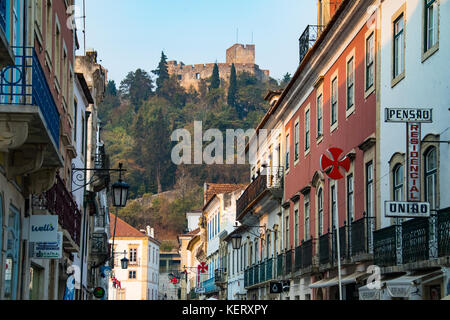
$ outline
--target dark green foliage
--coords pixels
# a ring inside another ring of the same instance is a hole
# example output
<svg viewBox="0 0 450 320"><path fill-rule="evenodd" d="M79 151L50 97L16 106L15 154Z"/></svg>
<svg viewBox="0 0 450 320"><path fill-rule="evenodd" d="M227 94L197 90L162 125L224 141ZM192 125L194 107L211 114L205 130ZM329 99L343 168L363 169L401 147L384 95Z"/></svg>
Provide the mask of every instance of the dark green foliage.
<svg viewBox="0 0 450 320"><path fill-rule="evenodd" d="M237 78L236 71L234 63L233 62L230 73L230 78L228 92L227 99L228 105L234 108L236 107L237 89Z"/></svg>
<svg viewBox="0 0 450 320"><path fill-rule="evenodd" d="M283 78L280 83L280 85L283 89L284 88L287 86L291 79L291 75L290 73L286 73L283 77Z"/></svg>
<svg viewBox="0 0 450 320"><path fill-rule="evenodd" d="M171 162L171 152L175 143L171 141L171 134L176 129L186 128L193 136L194 121L203 121L203 132L213 127L222 130L225 139L225 129L247 129L256 127L268 108L268 103L264 99L267 91L281 89L274 79L263 83L249 73L237 74L232 70L227 89L226 78L221 86L217 64L213 76L207 81L201 81L198 92L192 88L186 91L179 83L175 77L169 77L167 69L167 58L163 52L157 70L151 71L157 76L155 92L150 76L141 69L129 73L117 91L114 81L108 83L104 101L99 107L100 118L105 125L102 136L111 159L111 167L117 167L121 161L127 170L124 180L130 184L130 199L139 198L147 194L154 194L170 190L184 190L176 200L171 202L157 200L151 209L134 206L126 212L125 220L137 228L145 228L146 224L154 226L172 226L165 231L184 232L185 212L202 206L202 186L205 181L213 183L244 183L248 181L248 165L185 165L177 167Z"/></svg>
<svg viewBox="0 0 450 320"><path fill-rule="evenodd" d="M210 81L210 89L218 89L220 86L220 80L219 69L217 64L218 63L214 64L212 75Z"/></svg>
<svg viewBox="0 0 450 320"><path fill-rule="evenodd" d="M157 68L151 72L156 75L158 77L156 81L157 89L156 87L156 92L159 96L164 85L164 82L169 79L169 76L167 62L167 56L166 56L163 51L161 54L161 58Z"/></svg>
<svg viewBox="0 0 450 320"><path fill-rule="evenodd" d="M125 79L121 82L120 87L120 92L122 97L129 100L134 107L135 111L137 111L141 103L149 98L152 94L153 82L149 74L145 71L141 69L138 69L134 72L129 72Z"/></svg>

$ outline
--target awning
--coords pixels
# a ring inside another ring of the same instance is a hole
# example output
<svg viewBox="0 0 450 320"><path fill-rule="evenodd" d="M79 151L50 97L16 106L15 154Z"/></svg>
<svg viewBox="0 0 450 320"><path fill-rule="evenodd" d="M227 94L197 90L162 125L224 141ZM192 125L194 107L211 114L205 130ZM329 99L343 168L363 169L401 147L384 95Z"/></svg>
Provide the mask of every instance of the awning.
<svg viewBox="0 0 450 320"><path fill-rule="evenodd" d="M368 285L366 285L359 288L359 300L380 300L381 296L381 289L371 288L368 287ZM381 287L383 286L383 283L382 282Z"/></svg>
<svg viewBox="0 0 450 320"><path fill-rule="evenodd" d="M369 274L366 272L355 272L355 273L345 276L342 277L341 282L343 285L352 284L357 282L362 278L367 277L371 274Z"/></svg>
<svg viewBox="0 0 450 320"><path fill-rule="evenodd" d="M329 279L323 279L318 281L314 283L309 285L309 288L319 288L332 286L334 285L333 283L338 281L336 276L335 278Z"/></svg>
<svg viewBox="0 0 450 320"><path fill-rule="evenodd" d="M337 275L336 277L329 279L324 279L316 282L310 285L309 284L309 288L318 288L334 286L338 286L339 284L339 279ZM352 274L343 276L341 277L341 281L342 285L345 285L355 283L361 278L367 275L367 276L370 275L365 272L357 272Z"/></svg>
<svg viewBox="0 0 450 320"><path fill-rule="evenodd" d="M398 278L386 281L386 286L388 294L392 297L396 297L405 298L409 297L413 289L416 285L434 280L439 278L443 276L443 274L441 270L436 271L424 274L420 274L412 275L413 274L403 276Z"/></svg>

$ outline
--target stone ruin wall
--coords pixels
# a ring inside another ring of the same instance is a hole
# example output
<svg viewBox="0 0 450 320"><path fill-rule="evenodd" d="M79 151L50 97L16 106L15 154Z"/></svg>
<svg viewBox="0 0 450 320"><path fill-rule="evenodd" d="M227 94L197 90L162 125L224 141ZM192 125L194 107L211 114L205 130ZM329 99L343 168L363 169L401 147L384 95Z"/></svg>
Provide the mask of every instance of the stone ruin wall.
<svg viewBox="0 0 450 320"><path fill-rule="evenodd" d="M207 80L212 76L214 65L214 63L204 64L186 65L181 62L173 61L168 61L168 71L170 75L176 75L181 86L183 86L187 91L192 85L197 91L199 88L200 80L203 79ZM270 73L268 70L261 70L258 65L252 64L245 64L235 63L235 66L237 74L244 72L246 72L256 76L259 80L264 81L268 80ZM219 75L221 79L227 83L229 80L231 72L231 64L225 63L217 63L219 70Z"/></svg>
<svg viewBox="0 0 450 320"><path fill-rule="evenodd" d="M259 80L264 81L268 80L270 75L269 70L261 70L258 65L255 64L255 45L248 45L236 44L226 50L226 63L217 63L219 70L219 76L227 85L231 72L231 67L234 62L237 74L244 72L247 72L256 76ZM182 62L173 61L168 61L168 71L170 75L176 75L181 86L183 86L187 91L192 85L197 91L199 88L200 80L203 79L208 80L212 75L214 63L202 64L186 65Z"/></svg>

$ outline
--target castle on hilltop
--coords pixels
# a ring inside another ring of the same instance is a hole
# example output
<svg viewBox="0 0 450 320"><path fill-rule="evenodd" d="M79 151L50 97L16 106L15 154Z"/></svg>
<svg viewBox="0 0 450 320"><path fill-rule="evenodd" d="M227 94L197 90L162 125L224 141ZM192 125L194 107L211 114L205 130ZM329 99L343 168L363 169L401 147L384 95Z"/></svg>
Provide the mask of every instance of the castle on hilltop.
<svg viewBox="0 0 450 320"><path fill-rule="evenodd" d="M261 81L265 81L269 80L270 70L261 70L258 65L255 64L255 45L234 44L234 45L226 50L226 63L217 63L219 70L219 77L228 83L233 62L237 73L247 72L255 76ZM168 71L170 75L175 75L182 86L187 90L192 86L198 91L201 79L209 79L212 75L214 63L190 65L186 65L182 62L172 60L168 62Z"/></svg>

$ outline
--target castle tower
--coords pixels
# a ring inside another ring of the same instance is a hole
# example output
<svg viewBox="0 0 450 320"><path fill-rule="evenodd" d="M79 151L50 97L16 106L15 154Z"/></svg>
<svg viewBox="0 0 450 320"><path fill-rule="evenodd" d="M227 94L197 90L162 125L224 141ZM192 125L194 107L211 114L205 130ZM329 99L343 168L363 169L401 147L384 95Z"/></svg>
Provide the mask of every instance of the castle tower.
<svg viewBox="0 0 450 320"><path fill-rule="evenodd" d="M248 45L238 44L234 44L234 45L226 50L226 63L229 64L247 64L254 65L255 63L255 45L251 45L247 44Z"/></svg>

